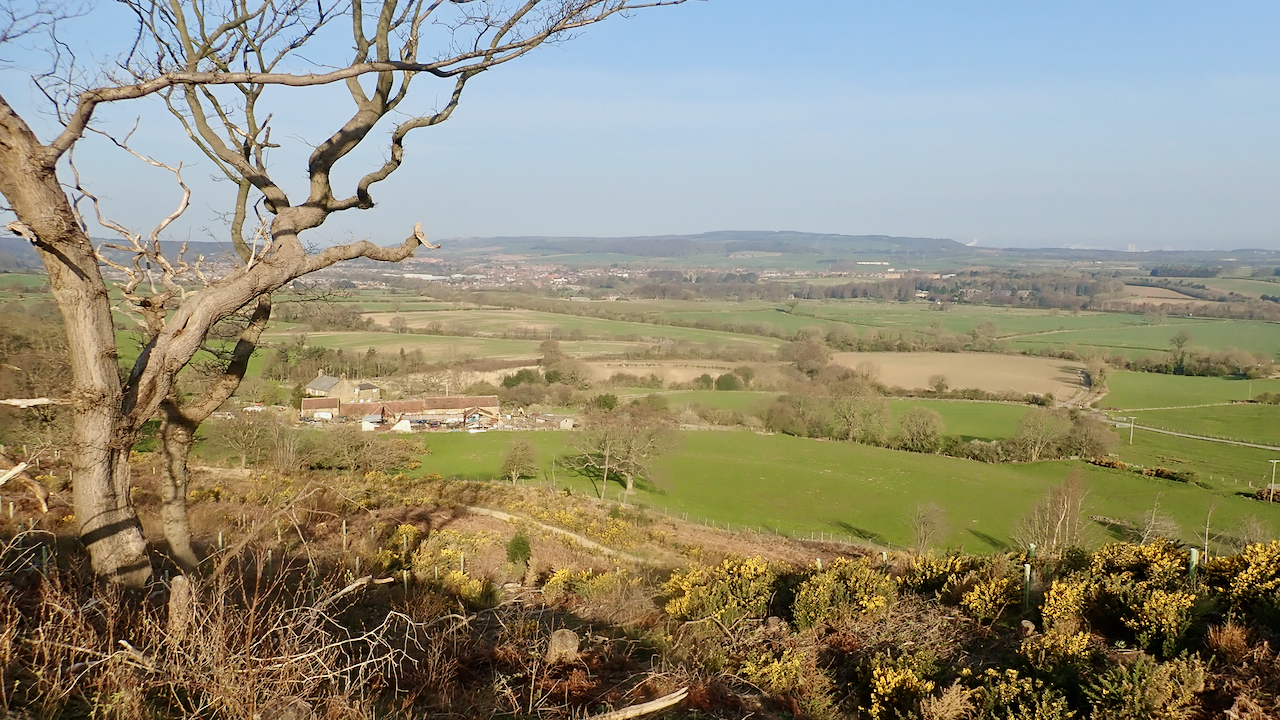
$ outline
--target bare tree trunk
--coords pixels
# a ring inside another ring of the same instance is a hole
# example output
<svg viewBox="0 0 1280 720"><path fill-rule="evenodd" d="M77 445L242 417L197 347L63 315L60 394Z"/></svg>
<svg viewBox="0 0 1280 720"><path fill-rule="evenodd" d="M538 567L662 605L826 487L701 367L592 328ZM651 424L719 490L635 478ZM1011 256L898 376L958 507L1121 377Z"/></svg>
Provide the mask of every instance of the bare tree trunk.
<svg viewBox="0 0 1280 720"><path fill-rule="evenodd" d="M71 399L74 412L71 446L75 476L73 497L80 530L95 573L131 585L143 585L152 574L145 543L129 494L128 456L135 435L122 421L122 408L132 407L134 398L123 395L117 365L117 350L107 288L89 238L80 225L44 149L24 121L0 98L0 176L0 190L21 222L9 227L34 245L49 275L49 284L64 320L72 377Z"/></svg>
<svg viewBox="0 0 1280 720"><path fill-rule="evenodd" d="M194 443L194 434L199 425L235 392L247 371L248 363L267 324L272 307L270 295L260 297L250 318L230 356L227 367L200 399L188 406L180 406L176 396L172 395L160 404L161 425L160 432L164 471L162 497L162 518L165 537L169 545L171 558L186 572L193 572L199 566L199 559L191 545L191 532L188 513L187 496L189 481L189 455ZM242 451L241 468L245 463L245 455Z"/></svg>
<svg viewBox="0 0 1280 720"><path fill-rule="evenodd" d="M80 524L81 538L89 553L93 570L98 576L130 586L142 586L151 578L152 570L140 524L130 499L130 468L128 462L129 447L107 447L91 444L78 446L74 465L76 472L73 495L76 516ZM109 410L98 415L93 424L101 423L102 416L111 415ZM86 434L78 431L77 438Z"/></svg>
<svg viewBox="0 0 1280 720"><path fill-rule="evenodd" d="M164 534L169 547L169 555L186 574L195 571L200 561L191 545L191 531L188 513L187 498L189 475L188 459L193 442L193 427L170 400L161 404L160 440L164 471L161 514Z"/></svg>

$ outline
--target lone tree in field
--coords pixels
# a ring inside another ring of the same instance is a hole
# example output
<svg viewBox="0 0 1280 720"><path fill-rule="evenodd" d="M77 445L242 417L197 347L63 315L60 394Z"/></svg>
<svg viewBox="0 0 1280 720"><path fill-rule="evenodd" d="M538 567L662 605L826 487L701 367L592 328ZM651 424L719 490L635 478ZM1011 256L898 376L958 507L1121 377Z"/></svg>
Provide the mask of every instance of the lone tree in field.
<svg viewBox="0 0 1280 720"><path fill-rule="evenodd" d="M95 572L118 582L141 585L152 575L145 538L131 502L128 456L143 423L159 414L166 469L165 529L180 564L192 566L185 500L186 459L195 429L236 388L270 315L272 294L301 276L353 258L401 261L427 240L419 225L399 246L385 247L364 240L309 253L302 236L336 213L374 207L373 188L401 167L409 133L445 122L457 107L467 83L478 75L607 18L634 9L681 3L685 0L529 0L510 4L493 1L391 0L327 4L293 0L200 0L189 2L122 0L139 18L133 46L109 79L105 70L91 88L77 83L85 74L51 30L60 20L55 6L37 3L32 15L0 14L0 49L12 50L13 39L49 30L53 71L31 74L32 94L49 98L62 129L45 139L4 98L0 98L0 189L15 220L8 228L31 243L42 259L67 332L72 385L64 397L28 399L71 407L75 514ZM171 171L184 196L177 208L146 235L111 221L70 164L72 152L89 131L98 106L160 96L200 150L238 189L229 229L239 265L213 278L197 259L167 253L161 244L165 229L187 209L190 196L180 168L138 155L139 159ZM274 126L265 100L279 87L304 88L343 83L353 104L347 120L313 145L305 170L305 196L290 195L268 156L291 132ZM174 392L177 374L189 365L215 328L239 318L234 348L221 354L208 388L183 403ZM118 287L146 337L143 350L129 372L121 378L104 263L128 278ZM344 189L334 186L343 162L390 116L397 119L387 136L383 160ZM426 114L410 112L411 85L423 77L448 83L445 104ZM83 208L121 237L106 248L92 246ZM336 55L343 36L353 49L344 58ZM292 72L304 63L321 71Z"/></svg>
<svg viewBox="0 0 1280 720"><path fill-rule="evenodd" d="M504 456L501 468L501 473L504 478L509 478L514 486L521 478L535 476L537 469L537 458L535 449L526 438L518 438L511 445Z"/></svg>
<svg viewBox="0 0 1280 720"><path fill-rule="evenodd" d="M912 537L913 547L917 553L923 553L935 546L937 542L945 536L948 530L945 509L933 502L919 503L908 519Z"/></svg>
<svg viewBox="0 0 1280 720"><path fill-rule="evenodd" d="M624 485L627 494L634 493L634 480L647 476L653 461L668 450L674 439L670 422L663 413L635 404L611 410L589 410L585 415L583 428L577 432L574 442L574 452L568 462L571 467L593 479L600 478L599 493L602 498L610 478Z"/></svg>

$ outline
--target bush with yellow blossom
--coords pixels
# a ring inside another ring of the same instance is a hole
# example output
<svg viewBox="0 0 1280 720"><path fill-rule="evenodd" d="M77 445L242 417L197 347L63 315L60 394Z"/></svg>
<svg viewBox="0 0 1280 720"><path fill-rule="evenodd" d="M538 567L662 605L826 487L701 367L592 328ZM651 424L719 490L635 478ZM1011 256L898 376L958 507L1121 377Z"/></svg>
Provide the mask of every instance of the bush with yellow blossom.
<svg viewBox="0 0 1280 720"><path fill-rule="evenodd" d="M759 557L745 558L727 558L718 566L695 565L675 572L662 588L668 599L665 608L666 612L677 619L698 620L713 617L723 622L731 622L742 617L762 617L767 614L779 570L774 564Z"/></svg>
<svg viewBox="0 0 1280 720"><path fill-rule="evenodd" d="M837 620L842 614L875 612L887 608L895 596L895 582L885 574L869 566L866 561L838 558L825 570L820 570L803 582L798 591L793 606L793 615L798 627L806 628Z"/></svg>

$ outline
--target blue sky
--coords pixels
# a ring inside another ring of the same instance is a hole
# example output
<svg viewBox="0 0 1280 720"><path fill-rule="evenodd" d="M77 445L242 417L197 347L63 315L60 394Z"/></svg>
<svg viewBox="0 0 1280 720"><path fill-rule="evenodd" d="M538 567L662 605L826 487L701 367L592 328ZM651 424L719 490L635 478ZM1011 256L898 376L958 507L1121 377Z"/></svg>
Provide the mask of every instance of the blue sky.
<svg viewBox="0 0 1280 720"><path fill-rule="evenodd" d="M1272 2L897 2L712 0L637 13L479 77L450 123L411 136L406 166L375 193L379 208L334 219L313 236L318 244L360 235L391 243L420 220L433 237L552 234L609 236L756 229L946 237L988 245L1229 249L1280 246L1280 5ZM218 233L217 209L226 201L227 188L204 180L212 168L186 146L169 118L146 103L105 112L106 127L123 128L142 115L141 147L165 159L186 159L196 196L191 216L174 232L194 239ZM165 214L172 189L163 177L95 141L81 150L80 163L118 216L138 227ZM340 92L281 91L275 134L300 149L276 153L277 173L301 186L305 146L330 131L344 104ZM104 5L77 38L105 51L119 35L114 8ZM31 101L18 73L6 69L0 90L16 106ZM423 83L416 102L427 110L447 91ZM382 156L373 147L350 164L348 179Z"/></svg>

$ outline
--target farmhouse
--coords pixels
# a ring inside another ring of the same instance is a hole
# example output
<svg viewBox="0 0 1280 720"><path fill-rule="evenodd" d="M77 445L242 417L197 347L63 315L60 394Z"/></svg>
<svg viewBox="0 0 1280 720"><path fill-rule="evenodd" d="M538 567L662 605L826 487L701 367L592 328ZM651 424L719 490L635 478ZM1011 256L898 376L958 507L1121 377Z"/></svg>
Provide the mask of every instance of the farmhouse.
<svg viewBox="0 0 1280 720"><path fill-rule="evenodd" d="M325 375L323 371L319 371L317 377L305 387L306 397L337 399L344 402L377 401L381 399L379 386L366 382L356 382L348 380L345 376L337 377Z"/></svg>

